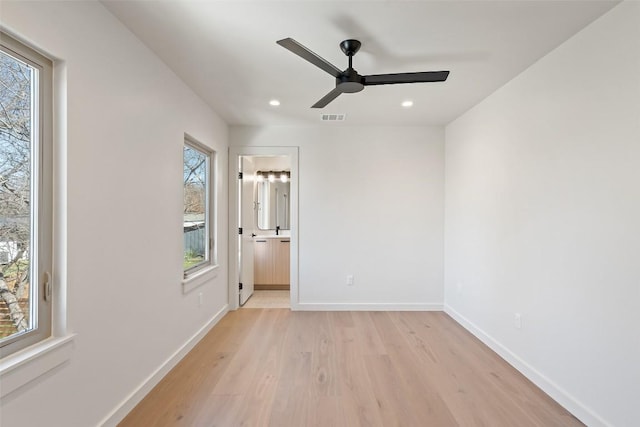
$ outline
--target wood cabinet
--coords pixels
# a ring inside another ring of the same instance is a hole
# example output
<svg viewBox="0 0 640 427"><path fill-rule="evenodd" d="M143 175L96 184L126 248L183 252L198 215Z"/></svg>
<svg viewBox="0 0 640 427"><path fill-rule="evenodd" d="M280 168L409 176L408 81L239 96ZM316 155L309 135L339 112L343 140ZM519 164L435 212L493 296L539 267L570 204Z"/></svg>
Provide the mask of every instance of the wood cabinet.
<svg viewBox="0 0 640 427"><path fill-rule="evenodd" d="M274 243L275 259L275 278L274 280L276 284L283 284L290 285L290 239L271 239Z"/></svg>
<svg viewBox="0 0 640 427"><path fill-rule="evenodd" d="M254 239L254 286L266 284L271 284L274 276L275 265L271 249L272 243L272 239Z"/></svg>
<svg viewBox="0 0 640 427"><path fill-rule="evenodd" d="M254 285L256 289L289 289L290 279L290 242L289 238L256 238L254 241Z"/></svg>

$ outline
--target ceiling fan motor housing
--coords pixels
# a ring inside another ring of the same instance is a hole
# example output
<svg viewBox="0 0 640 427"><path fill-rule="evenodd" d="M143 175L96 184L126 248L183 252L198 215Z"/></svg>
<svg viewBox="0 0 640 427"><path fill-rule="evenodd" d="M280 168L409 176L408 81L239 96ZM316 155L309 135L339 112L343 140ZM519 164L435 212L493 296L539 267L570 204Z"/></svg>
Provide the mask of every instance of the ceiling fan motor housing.
<svg viewBox="0 0 640 427"><path fill-rule="evenodd" d="M336 79L336 87L343 93L353 93L361 91L364 89L364 81L363 77L356 72L353 68L349 68L342 72Z"/></svg>

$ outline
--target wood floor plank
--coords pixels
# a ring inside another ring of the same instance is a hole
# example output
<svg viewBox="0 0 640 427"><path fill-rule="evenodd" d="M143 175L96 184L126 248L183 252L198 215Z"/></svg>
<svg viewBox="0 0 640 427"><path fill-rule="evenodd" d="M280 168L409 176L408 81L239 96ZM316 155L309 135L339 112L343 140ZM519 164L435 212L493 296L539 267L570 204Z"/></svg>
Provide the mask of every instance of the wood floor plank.
<svg viewBox="0 0 640 427"><path fill-rule="evenodd" d="M315 328L306 332L312 336L312 340L314 344L311 354L312 374L312 378L310 390L311 394L315 396L336 396L338 393L338 382L336 342L329 318L331 313L325 312L321 312L319 317L315 322Z"/></svg>
<svg viewBox="0 0 640 427"><path fill-rule="evenodd" d="M415 414L418 419L427 420L434 426L457 426L458 424L439 392L437 383L434 379L422 374L421 370L417 369L419 361L397 327L392 320L394 313L382 312L378 313L372 313L372 317L390 356L393 360L398 373L405 385L404 393L410 406L412 414Z"/></svg>
<svg viewBox="0 0 640 427"><path fill-rule="evenodd" d="M240 426L237 422L237 415L244 400L243 395L210 395L206 402L206 404L200 407L190 423L185 425L201 427L221 427ZM154 426L151 424L140 424L140 426Z"/></svg>
<svg viewBox="0 0 640 427"><path fill-rule="evenodd" d="M119 426L196 426L351 427L355 426L514 427L570 427L582 425L579 421L443 312L292 312L287 309L242 309L226 315L201 341L131 412Z"/></svg>
<svg viewBox="0 0 640 427"><path fill-rule="evenodd" d="M273 325L278 315L284 313L284 310L274 309L268 309L260 310L252 309L247 311L252 311L258 313L254 326L251 330L247 332L246 338L242 340L242 344L237 349L233 358L229 364L226 371L214 388L213 394L228 395L245 395L250 389L251 384L256 371L263 363L260 357L268 346L273 334L279 332L273 329Z"/></svg>
<svg viewBox="0 0 640 427"><path fill-rule="evenodd" d="M425 375L433 379L438 386L439 394L458 422L462 426L521 425L521 420L525 415L516 410L503 415L499 399L492 398L497 394L501 394L500 390L495 389L490 383L479 381L477 369L470 360L472 356L455 348L449 340L444 339L438 332L437 328L432 328L423 323L411 324L412 316L399 313L393 317L401 335L407 342L417 357ZM425 326L422 331L419 326Z"/></svg>
<svg viewBox="0 0 640 427"><path fill-rule="evenodd" d="M339 396L311 396L309 401L307 417L306 417L308 426L328 427L351 427L346 422L343 407L343 399Z"/></svg>
<svg viewBox="0 0 640 427"><path fill-rule="evenodd" d="M248 389L244 394L243 403L238 413L238 419L241 425L258 426L268 426L273 402L275 397L282 360L283 345L285 334L279 333L289 325L290 310L271 310L269 318L261 319L261 322L269 322L263 325L270 331L265 336L264 343L262 348L250 342L246 343L250 351L261 356L257 359L257 365L252 379Z"/></svg>
<svg viewBox="0 0 640 427"><path fill-rule="evenodd" d="M478 383L489 383L495 385L494 390L499 390L498 399L502 401L510 401L509 412L514 412L512 408L517 407L528 421L525 425L539 425L552 427L559 426L579 426L584 425L520 373L512 367L479 340L459 325L448 316L443 313L437 318L438 324L435 330L447 337L460 353L467 349L466 353L475 355L476 360L472 361L467 360L465 364L476 366L474 372L480 375L478 379Z"/></svg>
<svg viewBox="0 0 640 427"><path fill-rule="evenodd" d="M354 326L357 332L357 337L359 341L359 350L362 355L387 355L387 350L371 318L371 312L353 312L353 318Z"/></svg>
<svg viewBox="0 0 640 427"><path fill-rule="evenodd" d="M379 407L379 412L383 426L421 425L422 420L419 419L419 415L412 410L410 401L407 397L405 392L407 386L389 355L369 355L365 357L365 365L369 373L369 377L372 385L372 389Z"/></svg>
<svg viewBox="0 0 640 427"><path fill-rule="evenodd" d="M308 405L310 401L309 394L309 389L311 381L311 352L304 352L294 351L285 353L284 361L277 386L273 403L269 425L275 427L291 425L294 426L300 426L305 425L308 413Z"/></svg>
<svg viewBox="0 0 640 427"><path fill-rule="evenodd" d="M382 417L380 416L378 403L369 378L369 374L363 362L361 342L358 338L356 327L340 326L334 323L334 333L336 340L337 361L339 368L339 394L342 399L342 410L346 426L382 426ZM336 316L330 312L333 321Z"/></svg>
<svg viewBox="0 0 640 427"><path fill-rule="evenodd" d="M444 313L434 313L429 320L414 313L397 313L396 320L408 341L418 356L422 354L421 365L429 375L438 376L441 394L456 416L465 418L458 420L463 425L493 425L497 422L503 425L577 426L581 424L550 398L478 340L454 322ZM437 360L440 366L433 366L430 361ZM434 343L447 343L445 345L430 345ZM464 412L462 408L474 408ZM454 391L453 385L458 388L458 393ZM449 375L449 379L441 375Z"/></svg>

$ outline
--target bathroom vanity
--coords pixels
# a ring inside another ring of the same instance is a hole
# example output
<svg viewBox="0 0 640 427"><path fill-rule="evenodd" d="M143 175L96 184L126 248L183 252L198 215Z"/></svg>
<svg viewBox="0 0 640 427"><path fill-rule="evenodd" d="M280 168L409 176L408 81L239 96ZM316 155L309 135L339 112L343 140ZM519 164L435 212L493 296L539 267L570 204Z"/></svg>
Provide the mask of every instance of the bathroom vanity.
<svg viewBox="0 0 640 427"><path fill-rule="evenodd" d="M254 286L256 290L288 290L290 283L290 238L287 236L270 235L266 236L256 236L253 243L254 247Z"/></svg>

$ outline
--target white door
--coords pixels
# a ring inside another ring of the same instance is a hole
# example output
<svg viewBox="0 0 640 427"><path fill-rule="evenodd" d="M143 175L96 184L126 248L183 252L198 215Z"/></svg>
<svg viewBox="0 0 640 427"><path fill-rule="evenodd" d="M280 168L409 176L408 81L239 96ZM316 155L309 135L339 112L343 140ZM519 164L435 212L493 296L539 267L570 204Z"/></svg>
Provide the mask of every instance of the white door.
<svg viewBox="0 0 640 427"><path fill-rule="evenodd" d="M254 211L255 207L254 198L255 172L253 161L248 156L240 156L240 169L242 174L242 178L238 186L240 194L238 198L239 202L239 225L243 232L239 236L240 257L239 270L240 281L242 288L239 293L240 299L240 305L244 305L254 291L254 274L253 267L254 263L253 244L253 237L255 233L255 228L254 221L255 215Z"/></svg>

